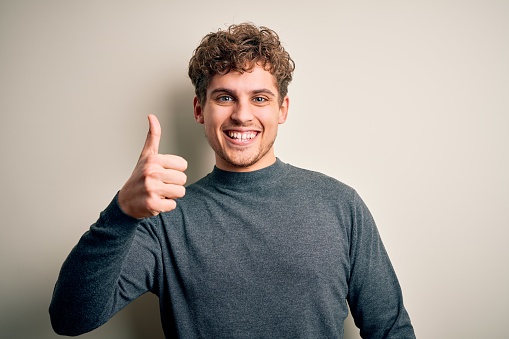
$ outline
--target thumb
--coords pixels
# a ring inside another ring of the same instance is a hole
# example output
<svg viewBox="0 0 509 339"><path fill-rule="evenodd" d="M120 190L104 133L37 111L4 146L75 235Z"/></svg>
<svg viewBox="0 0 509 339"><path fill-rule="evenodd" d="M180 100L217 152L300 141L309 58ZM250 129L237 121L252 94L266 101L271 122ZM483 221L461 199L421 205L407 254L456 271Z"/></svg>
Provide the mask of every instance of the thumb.
<svg viewBox="0 0 509 339"><path fill-rule="evenodd" d="M149 131L147 135L146 141L142 151L141 155L144 156L152 154L158 154L159 147L161 135L161 127L157 117L151 114L152 115L148 115L149 125Z"/></svg>

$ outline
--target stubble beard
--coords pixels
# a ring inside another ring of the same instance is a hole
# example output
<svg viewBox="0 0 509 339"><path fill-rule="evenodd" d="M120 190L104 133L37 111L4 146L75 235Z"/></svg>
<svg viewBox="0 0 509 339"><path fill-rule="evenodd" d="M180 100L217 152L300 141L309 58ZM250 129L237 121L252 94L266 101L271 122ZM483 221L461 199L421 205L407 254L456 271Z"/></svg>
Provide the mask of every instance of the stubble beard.
<svg viewBox="0 0 509 339"><path fill-rule="evenodd" d="M268 153L272 148L275 142L276 136L272 139L270 143L266 147L262 144L258 147L257 151L250 155L243 155L244 152L250 152L246 149L240 149L236 150L235 154L231 155L227 154L219 144L220 143L214 144L205 132L205 135L209 144L216 154L218 156L226 162L233 167L239 168L246 168L254 165Z"/></svg>

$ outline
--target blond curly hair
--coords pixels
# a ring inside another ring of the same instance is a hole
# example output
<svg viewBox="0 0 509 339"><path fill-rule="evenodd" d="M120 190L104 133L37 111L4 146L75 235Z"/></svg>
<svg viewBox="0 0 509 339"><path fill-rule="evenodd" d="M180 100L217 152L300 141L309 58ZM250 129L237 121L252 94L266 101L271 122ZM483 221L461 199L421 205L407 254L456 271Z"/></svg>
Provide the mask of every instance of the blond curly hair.
<svg viewBox="0 0 509 339"><path fill-rule="evenodd" d="M241 73L249 71L258 64L262 65L265 69L275 76L279 93L279 100L280 106L288 91L288 86L292 79L292 74L295 68L295 63L283 47L276 32L264 26L258 27L251 23L232 24L225 30L221 30L207 34L201 41L199 45L194 51L189 63L188 74L195 89L196 96L203 106L206 99L206 91L212 77L217 74L226 74L233 70Z"/></svg>

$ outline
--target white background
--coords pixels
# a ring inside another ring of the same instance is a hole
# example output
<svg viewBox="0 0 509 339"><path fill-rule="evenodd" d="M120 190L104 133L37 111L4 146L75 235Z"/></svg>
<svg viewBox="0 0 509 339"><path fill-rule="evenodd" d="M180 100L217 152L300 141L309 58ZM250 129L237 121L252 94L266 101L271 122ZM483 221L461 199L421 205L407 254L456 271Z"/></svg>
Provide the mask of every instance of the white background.
<svg viewBox="0 0 509 339"><path fill-rule="evenodd" d="M488 0L456 1L237 1L15 0L0 0L0 338L56 338L50 327L47 310L58 271L67 254L130 175L143 144L147 129L146 114L158 114L163 128L161 152L178 154L188 158L190 183L211 170L214 159L204 139L202 129L192 118L193 89L187 76L187 61L203 35L236 22L249 21L275 29L298 66L289 93L291 100L289 120L281 127L275 153L285 162L326 173L356 188L372 211L403 288L404 298L418 338L507 339L506 319L509 314L508 216L509 206L509 2ZM126 308L104 326L83 338L159 338L161 334L156 298L147 295ZM356 329L348 322L346 338L358 338Z"/></svg>

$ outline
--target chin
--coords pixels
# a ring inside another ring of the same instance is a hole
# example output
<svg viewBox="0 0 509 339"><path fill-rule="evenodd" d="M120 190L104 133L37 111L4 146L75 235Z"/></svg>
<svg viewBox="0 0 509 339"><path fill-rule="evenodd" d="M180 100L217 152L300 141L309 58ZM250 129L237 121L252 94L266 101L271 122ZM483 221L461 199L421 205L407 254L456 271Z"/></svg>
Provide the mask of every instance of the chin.
<svg viewBox="0 0 509 339"><path fill-rule="evenodd" d="M230 157L226 157L222 159L224 160L230 165L234 167L241 168L245 168L250 167L254 165L260 161L260 158L256 157L248 158L240 158L236 157L234 158Z"/></svg>

